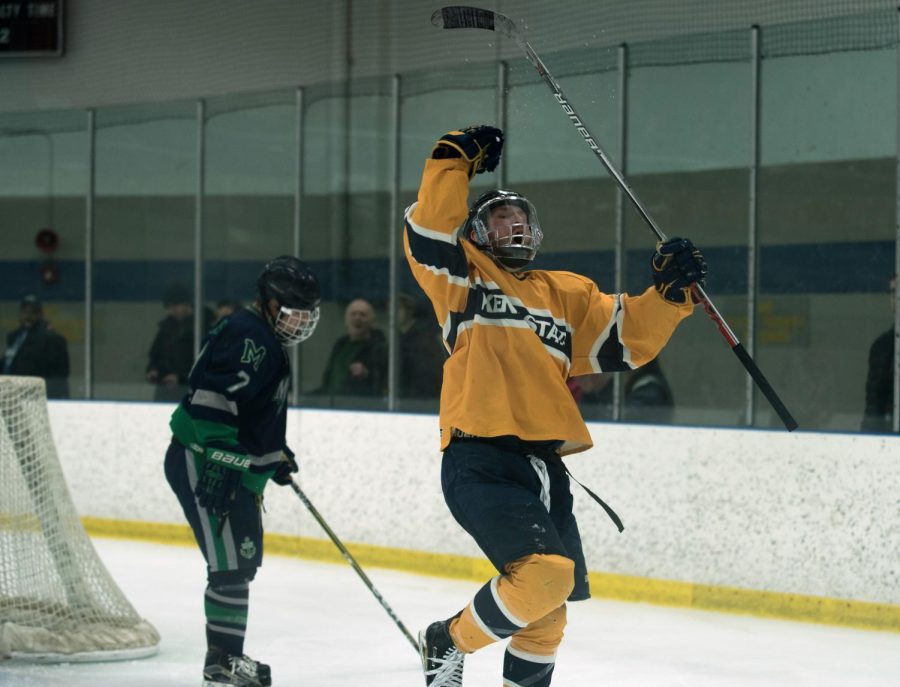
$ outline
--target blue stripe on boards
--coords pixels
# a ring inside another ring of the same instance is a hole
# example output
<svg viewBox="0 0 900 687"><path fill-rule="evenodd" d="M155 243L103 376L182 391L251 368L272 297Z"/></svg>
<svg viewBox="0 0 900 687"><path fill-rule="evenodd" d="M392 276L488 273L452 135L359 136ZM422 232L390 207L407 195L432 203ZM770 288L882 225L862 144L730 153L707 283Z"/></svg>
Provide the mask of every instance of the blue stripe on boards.
<svg viewBox="0 0 900 687"><path fill-rule="evenodd" d="M66 260L57 262L58 272L58 282L52 285L44 284L41 278L41 259L32 261L0 261L0 300L19 302L25 295L33 294L43 302L62 301L82 301L84 297L85 270L83 261Z"/></svg>
<svg viewBox="0 0 900 687"><path fill-rule="evenodd" d="M894 272L895 246L892 240L770 246L761 247L759 260L761 293L768 295L887 293L887 282ZM165 288L176 280L193 289L193 260L102 260L94 263L94 299L99 302L160 302ZM41 278L41 259L0 261L0 301L17 301L27 294L34 294L46 302L62 301L77 302L84 299L85 269L84 260L57 260L59 279L55 284L44 284ZM389 265L386 257L309 261L310 266L320 279L324 300L344 302L363 296L383 307L389 293ZM204 299L208 302L230 297L248 302L253 298L256 279L265 260L205 261L204 266ZM613 292L614 253L610 250L540 253L533 266L538 269L558 269L580 273L594 280L602 291ZM711 295L743 295L747 288L747 250L743 247L702 248L711 270L706 288ZM649 262L653 249L649 239L646 247L627 251L625 290L632 294L641 293L651 282ZM419 290L406 264L400 267L400 290L414 295Z"/></svg>

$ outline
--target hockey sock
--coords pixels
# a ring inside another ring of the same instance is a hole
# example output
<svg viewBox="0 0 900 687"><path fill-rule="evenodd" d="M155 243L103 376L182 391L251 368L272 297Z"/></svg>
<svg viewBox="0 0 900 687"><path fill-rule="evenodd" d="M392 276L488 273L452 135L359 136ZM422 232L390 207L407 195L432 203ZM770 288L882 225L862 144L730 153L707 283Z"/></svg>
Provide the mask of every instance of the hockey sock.
<svg viewBox="0 0 900 687"><path fill-rule="evenodd" d="M508 647L504 656L503 687L549 687L555 665L555 657L533 656L526 657L517 653L512 648Z"/></svg>
<svg viewBox="0 0 900 687"><path fill-rule="evenodd" d="M216 646L234 656L242 656L248 611L249 583L231 585L207 586L205 593L206 633L208 646Z"/></svg>
<svg viewBox="0 0 900 687"><path fill-rule="evenodd" d="M505 574L495 577L481 588L459 617L450 623L450 634L456 646L465 653L471 653L489 644L510 636L564 604L574 585L574 562L560 555L546 555L532 554L507 565Z"/></svg>
<svg viewBox="0 0 900 687"><path fill-rule="evenodd" d="M564 604L513 635L504 655L503 687L549 687L555 665L556 650L562 639L566 620L566 608Z"/></svg>

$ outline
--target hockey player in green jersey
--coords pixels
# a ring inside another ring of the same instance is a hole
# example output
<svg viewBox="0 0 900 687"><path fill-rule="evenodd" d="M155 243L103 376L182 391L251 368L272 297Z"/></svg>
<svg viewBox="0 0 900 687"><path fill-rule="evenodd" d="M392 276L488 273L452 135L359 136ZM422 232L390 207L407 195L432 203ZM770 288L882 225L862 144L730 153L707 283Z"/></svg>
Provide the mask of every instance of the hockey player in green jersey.
<svg viewBox="0 0 900 687"><path fill-rule="evenodd" d="M263 558L263 536L260 510L263 490L270 478L280 485L288 485L299 466L285 439L287 405L291 379L289 359L285 349L311 336L319 318L320 291L317 279L305 264L291 256L280 256L266 264L257 281L256 304L222 319L209 333L189 376L189 390L170 419L173 437L165 458L165 474L181 505L207 563L208 581L204 599L208 648L203 673L203 687L265 687L272 684L270 666L248 658L243 651L250 585Z"/></svg>

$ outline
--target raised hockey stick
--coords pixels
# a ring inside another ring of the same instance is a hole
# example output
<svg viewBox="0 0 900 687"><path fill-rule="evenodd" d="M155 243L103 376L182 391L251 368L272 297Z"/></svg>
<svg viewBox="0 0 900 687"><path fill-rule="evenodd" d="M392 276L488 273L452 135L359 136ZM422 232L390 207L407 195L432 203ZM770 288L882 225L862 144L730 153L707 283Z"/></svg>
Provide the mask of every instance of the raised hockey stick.
<svg viewBox="0 0 900 687"><path fill-rule="evenodd" d="M349 563L413 647L418 657L420 649L418 643L375 587L369 578L313 505L297 483L291 479L290 486L339 550L346 561Z"/></svg>
<svg viewBox="0 0 900 687"><path fill-rule="evenodd" d="M431 23L438 28L450 29L469 28L493 31L515 40L549 88L574 127L630 200L635 208L659 241L664 242L667 238L645 208L622 174L616 167L586 125L540 58L525 38L523 32L509 17L491 10L465 6L446 6L432 13ZM761 371L700 285L695 283L691 290L695 301L702 304L708 316L713 320L722 336L748 372L789 431L796 429L798 424Z"/></svg>

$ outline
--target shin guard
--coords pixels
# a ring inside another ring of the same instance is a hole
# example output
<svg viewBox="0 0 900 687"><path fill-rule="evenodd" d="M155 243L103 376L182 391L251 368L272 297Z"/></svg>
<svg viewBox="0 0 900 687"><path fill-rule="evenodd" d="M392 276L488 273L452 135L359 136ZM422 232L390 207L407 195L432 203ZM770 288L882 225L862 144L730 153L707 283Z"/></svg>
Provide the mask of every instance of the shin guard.
<svg viewBox="0 0 900 687"><path fill-rule="evenodd" d="M532 554L509 564L505 574L495 577L481 588L459 617L450 624L450 634L457 648L469 654L489 644L511 636L564 604L574 585L574 562L562 556Z"/></svg>
<svg viewBox="0 0 900 687"><path fill-rule="evenodd" d="M556 650L562 639L566 621L566 607L563 605L514 634L505 652L503 673L504 687L549 687L555 665Z"/></svg>

